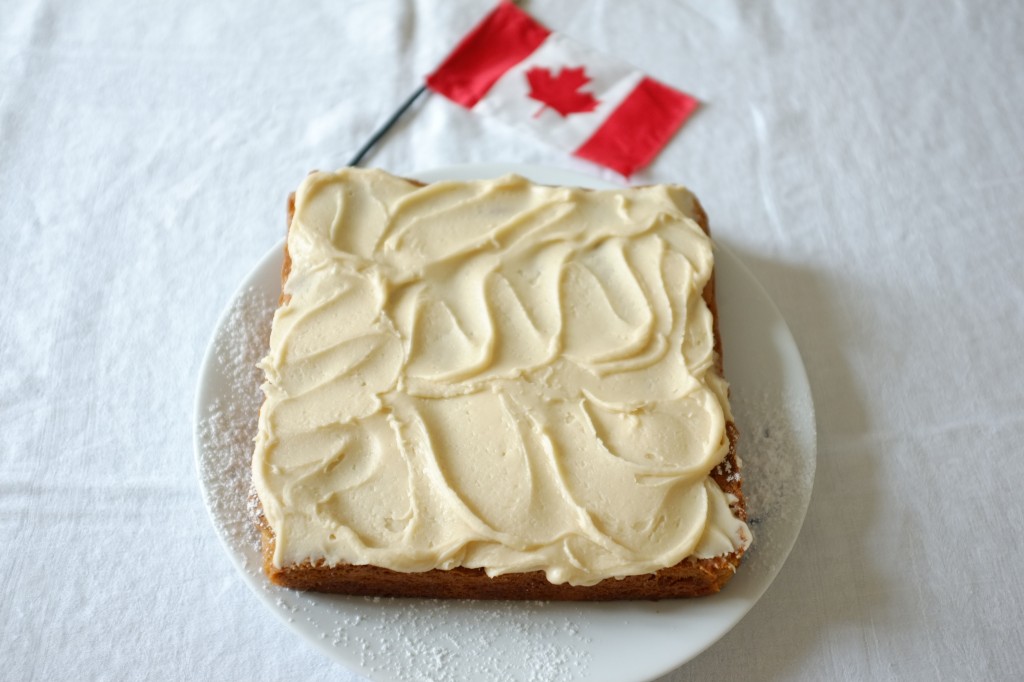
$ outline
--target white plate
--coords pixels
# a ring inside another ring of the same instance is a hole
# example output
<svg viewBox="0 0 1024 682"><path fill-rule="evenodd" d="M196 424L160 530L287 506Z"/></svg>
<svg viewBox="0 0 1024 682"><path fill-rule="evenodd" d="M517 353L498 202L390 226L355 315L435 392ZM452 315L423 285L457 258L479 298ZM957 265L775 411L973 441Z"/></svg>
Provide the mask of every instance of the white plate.
<svg viewBox="0 0 1024 682"><path fill-rule="evenodd" d="M815 416L807 377L790 330L762 287L730 251L719 244L716 271L722 336L744 466L746 492L755 540L736 576L719 595L695 600L584 604L373 599L294 592L269 585L260 570L260 556L246 507L252 439L261 396L255 363L265 351L271 315L279 293L283 243L274 246L247 277L219 322L200 372L195 411L195 447L200 482L211 517L229 555L254 593L303 638L346 666L374 680L581 680L619 682L651 680L686 662L721 638L749 611L773 581L797 538L810 499L816 456ZM491 177L513 171L539 182L605 188L609 184L565 170L497 164L439 169L414 175L424 181Z"/></svg>

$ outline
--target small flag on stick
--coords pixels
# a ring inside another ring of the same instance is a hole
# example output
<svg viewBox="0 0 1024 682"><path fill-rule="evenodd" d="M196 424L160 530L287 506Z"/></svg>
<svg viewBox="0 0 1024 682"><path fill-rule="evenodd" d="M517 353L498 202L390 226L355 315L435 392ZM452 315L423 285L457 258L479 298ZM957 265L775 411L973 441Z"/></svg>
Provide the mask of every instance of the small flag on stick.
<svg viewBox="0 0 1024 682"><path fill-rule="evenodd" d="M607 167L627 176L650 163L698 106L696 98L660 82L627 65L604 56L560 34L552 32L510 2L502 2L467 35L441 65L427 79L428 88L465 107L536 136L579 157Z"/></svg>
<svg viewBox="0 0 1024 682"><path fill-rule="evenodd" d="M451 54L371 137L348 163L356 167L405 112L430 88L459 104L538 137L577 156L612 169L627 176L649 164L699 105L698 100L625 64L613 60L548 29L506 0L481 21L459 44Z"/></svg>

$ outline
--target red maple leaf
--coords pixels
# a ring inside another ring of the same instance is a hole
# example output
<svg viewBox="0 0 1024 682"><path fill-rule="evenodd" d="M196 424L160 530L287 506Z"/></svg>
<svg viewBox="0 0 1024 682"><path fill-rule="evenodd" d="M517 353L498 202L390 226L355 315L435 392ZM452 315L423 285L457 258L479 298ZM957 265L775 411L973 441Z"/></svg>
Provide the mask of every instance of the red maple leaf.
<svg viewBox="0 0 1024 682"><path fill-rule="evenodd" d="M557 111L563 118L573 113L592 112L600 102L589 92L583 92L579 90L591 80L585 73L583 66L573 68L563 67L556 76L549 68L535 67L528 70L525 75L530 86L528 97L544 104L533 117L536 117L549 107Z"/></svg>

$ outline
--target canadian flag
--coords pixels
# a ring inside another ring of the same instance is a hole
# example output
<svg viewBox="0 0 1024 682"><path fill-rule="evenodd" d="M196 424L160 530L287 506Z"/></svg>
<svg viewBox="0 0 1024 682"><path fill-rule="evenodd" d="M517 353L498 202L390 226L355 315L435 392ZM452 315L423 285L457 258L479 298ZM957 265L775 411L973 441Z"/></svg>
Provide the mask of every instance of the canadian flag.
<svg viewBox="0 0 1024 682"><path fill-rule="evenodd" d="M475 27L427 80L428 87L463 106L534 135L577 156L612 169L626 176L647 165L698 106L697 99L647 76L632 67L606 57L546 28L510 2L503 2Z"/></svg>

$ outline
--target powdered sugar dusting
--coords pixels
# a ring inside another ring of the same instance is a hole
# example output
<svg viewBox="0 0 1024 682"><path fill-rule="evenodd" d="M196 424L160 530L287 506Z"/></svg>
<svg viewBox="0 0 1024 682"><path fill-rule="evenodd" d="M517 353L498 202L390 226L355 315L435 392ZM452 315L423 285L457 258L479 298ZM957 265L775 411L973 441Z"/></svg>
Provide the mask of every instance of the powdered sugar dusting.
<svg viewBox="0 0 1024 682"><path fill-rule="evenodd" d="M585 678L588 660L584 654L590 641L581 634L576 623L560 614L550 614L551 605L543 603L494 602L485 603L387 599L367 600L375 609L365 615L357 608L355 614L342 617L338 628L324 635L359 652L359 665L373 678L443 682L470 679L496 679L532 682Z"/></svg>
<svg viewBox="0 0 1024 682"><path fill-rule="evenodd" d="M212 375L220 380L214 382L215 395L208 402L207 412L197 425L199 446L198 457L201 478L206 483L207 503L223 541L233 550L259 548L258 534L252 522L255 503L250 493L251 483L249 466L262 396L259 386L262 380L261 372L256 366L268 347L270 325L276 301L251 287L246 289L234 300L217 332L213 342Z"/></svg>
<svg viewBox="0 0 1024 682"><path fill-rule="evenodd" d="M798 455L806 446L807 434L800 431L792 416L794 412L807 413L813 408L798 404L803 398L783 393L746 391L734 393L731 401L740 433L739 451L748 518L754 540L741 569L775 575L787 555L776 550L781 546L788 547L795 539L808 504L814 475L814 461Z"/></svg>

